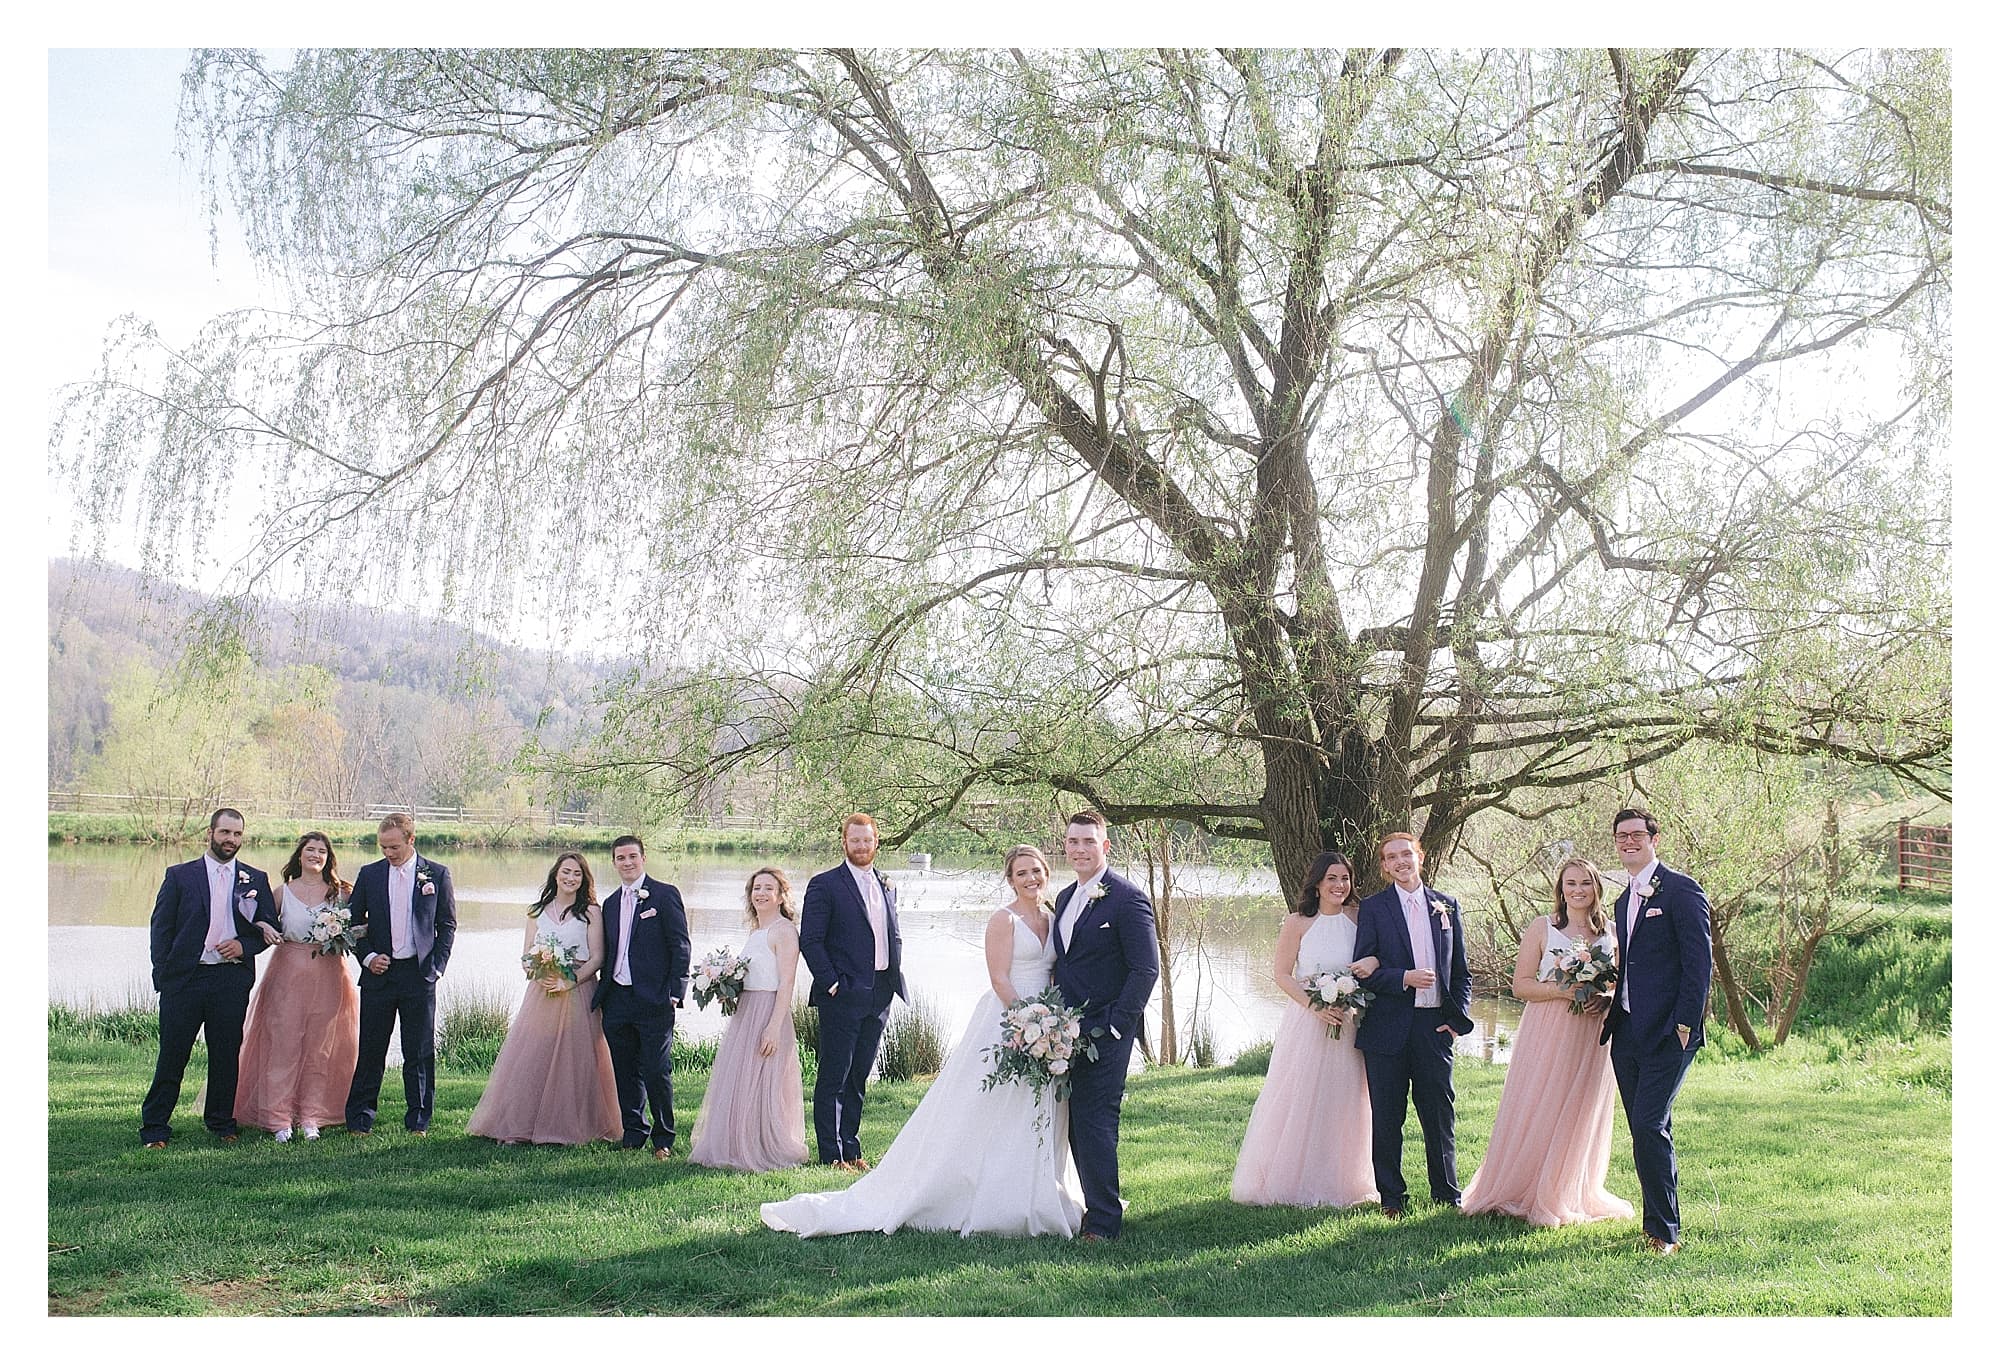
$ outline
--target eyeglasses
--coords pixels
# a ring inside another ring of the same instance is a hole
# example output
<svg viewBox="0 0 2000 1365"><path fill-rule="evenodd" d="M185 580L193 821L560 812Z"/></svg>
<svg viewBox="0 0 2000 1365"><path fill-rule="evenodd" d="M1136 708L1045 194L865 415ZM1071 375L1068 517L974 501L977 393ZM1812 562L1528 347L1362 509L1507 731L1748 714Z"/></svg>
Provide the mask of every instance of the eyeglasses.
<svg viewBox="0 0 2000 1365"><path fill-rule="evenodd" d="M1652 837L1647 830L1615 832L1614 837L1614 843L1640 842L1648 838Z"/></svg>

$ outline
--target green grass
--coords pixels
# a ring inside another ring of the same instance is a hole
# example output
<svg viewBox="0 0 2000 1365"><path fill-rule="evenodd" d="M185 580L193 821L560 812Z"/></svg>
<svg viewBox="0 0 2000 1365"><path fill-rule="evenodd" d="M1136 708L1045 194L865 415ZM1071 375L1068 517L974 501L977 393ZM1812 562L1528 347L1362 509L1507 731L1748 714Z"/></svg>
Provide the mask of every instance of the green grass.
<svg viewBox="0 0 2000 1365"><path fill-rule="evenodd" d="M1537 1231L1511 1219L1466 1219L1416 1203L1396 1226L1369 1212L1237 1207L1226 1198L1233 1161L1261 1075L1168 1068L1134 1078L1123 1113L1123 1185L1131 1207L1122 1241L1103 1245L919 1233L803 1241L761 1228L758 1203L847 1182L818 1166L746 1177L635 1157L601 1145L578 1149L502 1148L462 1132L484 1075L441 1069L433 1135L417 1139L394 1131L400 1083L388 1078L389 1120L365 1143L334 1130L318 1143L280 1145L254 1132L233 1150L210 1144L191 1105L202 1067L198 1049L167 1152L139 1147L136 1110L153 1062L147 1045L52 1027L49 1045L49 1311L53 1314L570 1314L1043 1315L1086 1302L1092 1314L1657 1315L1941 1315L1951 1313L1951 1047L1948 1038L1802 1039L1776 1057L1701 1054L1676 1109L1686 1250L1665 1263L1639 1253L1636 1221ZM1461 1178L1468 1178L1482 1156L1505 1070L1463 1063L1458 1071ZM861 1133L865 1151L880 1153L920 1099L923 1083L873 1084ZM707 1075L676 1070L676 1106L684 1149ZM1610 1188L1637 1203L1622 1118L1615 1133ZM1421 1186L1421 1153L1412 1124L1405 1165Z"/></svg>

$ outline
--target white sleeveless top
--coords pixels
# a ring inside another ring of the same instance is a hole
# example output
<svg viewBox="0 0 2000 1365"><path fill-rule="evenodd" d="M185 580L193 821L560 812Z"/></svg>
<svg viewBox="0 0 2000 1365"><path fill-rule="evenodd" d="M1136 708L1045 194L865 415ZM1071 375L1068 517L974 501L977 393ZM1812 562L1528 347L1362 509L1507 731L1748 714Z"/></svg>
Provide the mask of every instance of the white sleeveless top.
<svg viewBox="0 0 2000 1365"><path fill-rule="evenodd" d="M1321 914L1315 916L1302 937L1293 975L1297 979L1352 965L1357 924L1342 913Z"/></svg>
<svg viewBox="0 0 2000 1365"><path fill-rule="evenodd" d="M1584 931L1574 935L1567 934L1555 926L1552 916L1546 922L1545 946L1537 971L1537 979L1547 981L1555 974L1557 957L1573 943L1585 941L1588 937L1586 924L1577 926ZM1616 957L1616 939L1613 931L1608 924L1606 931L1594 940Z"/></svg>
<svg viewBox="0 0 2000 1365"><path fill-rule="evenodd" d="M1055 938L1055 916L1049 915L1050 931L1047 941L1041 940L1010 905L1002 905L1009 915L1013 932L1012 948L1008 976L1018 998L1026 998L1042 992L1051 982L1056 953Z"/></svg>
<svg viewBox="0 0 2000 1365"><path fill-rule="evenodd" d="M315 917L329 902L309 906L302 902L287 884L280 888L279 929L284 938L297 942L306 941L308 932Z"/></svg>
<svg viewBox="0 0 2000 1365"><path fill-rule="evenodd" d="M778 970L774 952L769 943L769 929L759 928L750 932L739 954L748 960L749 965L743 989L747 991L776 991L778 984Z"/></svg>
<svg viewBox="0 0 2000 1365"><path fill-rule="evenodd" d="M574 949L581 961L588 962L588 926L584 921L572 914L566 918L559 918L554 908L550 906L535 921L535 938L553 937L566 947Z"/></svg>

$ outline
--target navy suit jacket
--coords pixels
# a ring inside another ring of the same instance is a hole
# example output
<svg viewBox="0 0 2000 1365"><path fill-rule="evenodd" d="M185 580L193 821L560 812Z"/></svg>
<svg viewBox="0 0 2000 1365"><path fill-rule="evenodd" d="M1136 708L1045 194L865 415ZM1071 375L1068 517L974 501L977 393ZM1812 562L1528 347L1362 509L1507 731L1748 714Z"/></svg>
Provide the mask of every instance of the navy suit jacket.
<svg viewBox="0 0 2000 1365"><path fill-rule="evenodd" d="M1414 1019L1415 989L1404 984L1405 974L1416 966L1408 929L1397 888L1393 884L1360 901L1354 958L1377 957L1381 963L1364 983L1376 995L1357 1029L1355 1043L1363 1051L1382 1053L1401 1051L1407 1043ZM1447 906L1447 914L1427 913L1441 1005L1448 1025L1458 1036L1471 1032L1469 972L1460 909L1455 899L1425 884L1421 891L1429 904Z"/></svg>
<svg viewBox="0 0 2000 1365"><path fill-rule="evenodd" d="M1645 1048L1680 1046L1676 1028L1683 1023L1690 1027L1689 1050L1701 1046L1712 971L1710 907L1704 890L1690 877L1661 864L1656 867L1658 890L1643 902L1628 942L1625 912L1632 892L1629 886L1617 897L1613 908L1623 992L1629 992L1630 1013L1614 998L1604 1020L1600 1042L1631 1029L1627 1042Z"/></svg>
<svg viewBox="0 0 2000 1365"><path fill-rule="evenodd" d="M799 932L800 950L813 978L808 1001L817 1007L835 999L870 1000L876 990L875 941L862 894L845 861L811 878L803 900ZM883 894L888 942L887 972L896 994L908 1002L908 990L901 971L902 948L894 888L878 870L874 872ZM828 993L836 982L839 986L838 995Z"/></svg>
<svg viewBox="0 0 2000 1365"><path fill-rule="evenodd" d="M1062 940L1060 924L1076 889L1075 883L1058 893L1054 928L1057 950L1053 978L1066 1003L1082 1010L1085 1031L1104 1025L1128 1041L1139 1036L1145 1007L1157 982L1160 968L1154 909L1145 891L1107 867L1099 883L1105 893L1081 908L1067 946Z"/></svg>
<svg viewBox="0 0 2000 1365"><path fill-rule="evenodd" d="M181 984L197 970L206 947L210 911L208 875L202 857L167 868L151 918L150 944L153 986L160 992ZM253 970L249 961L267 946L257 922L278 926L277 908L266 873L237 861L232 908L237 940L243 947L245 970Z"/></svg>
<svg viewBox="0 0 2000 1365"><path fill-rule="evenodd" d="M416 874L411 901L411 924L417 960L425 980L435 982L445 971L455 938L455 901L448 867L415 854ZM389 863L384 858L363 866L354 878L349 907L353 922L366 924L366 930L356 949L356 961L364 963L371 954L393 955L388 886ZM359 977L364 989L379 978L364 966Z"/></svg>
<svg viewBox="0 0 2000 1365"><path fill-rule="evenodd" d="M691 944L684 906L678 889L646 875L639 885L643 892L633 924L626 958L635 997L653 1010L668 1009L686 997L691 967ZM625 894L622 884L614 884L602 905L605 957L593 996L592 1009L599 1009L613 980L623 922Z"/></svg>

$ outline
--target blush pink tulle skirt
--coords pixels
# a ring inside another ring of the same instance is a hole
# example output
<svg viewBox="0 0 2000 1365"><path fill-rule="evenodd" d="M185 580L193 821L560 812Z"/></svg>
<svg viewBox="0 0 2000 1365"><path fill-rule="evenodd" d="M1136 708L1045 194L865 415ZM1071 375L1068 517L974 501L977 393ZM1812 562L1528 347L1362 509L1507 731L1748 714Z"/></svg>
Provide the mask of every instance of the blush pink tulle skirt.
<svg viewBox="0 0 2000 1365"><path fill-rule="evenodd" d="M467 1123L467 1133L503 1142L578 1145L601 1139L618 1140L623 1132L610 1054L598 1018L589 1009L590 983L551 995L537 982L530 982L498 1055L487 1085Z"/></svg>
<svg viewBox="0 0 2000 1365"><path fill-rule="evenodd" d="M1231 1184L1231 1199L1244 1204L1307 1206L1346 1206L1379 1200L1373 1178L1370 1109L1364 1060L1354 1045L1354 1024L1343 1027L1341 1039L1328 1038L1326 1025L1295 1003L1287 1008L1278 1027L1266 1080L1253 1108Z"/></svg>
<svg viewBox="0 0 2000 1365"><path fill-rule="evenodd" d="M1540 1227L1633 1216L1632 1205L1605 1189L1616 1090L1607 1048L1598 1045L1602 1016L1570 1013L1564 1001L1537 1001L1526 1005L1511 1055L1485 1160L1464 1189L1461 1207L1467 1213L1499 1213L1518 1217Z"/></svg>
<svg viewBox="0 0 2000 1365"><path fill-rule="evenodd" d="M335 954L314 958L310 944L283 942L273 947L247 1011L234 1110L238 1123L275 1132L286 1127L341 1125L358 1053L358 992L349 959Z"/></svg>
<svg viewBox="0 0 2000 1365"><path fill-rule="evenodd" d="M727 1025L694 1127L689 1159L693 1164L744 1171L763 1171L801 1165L807 1158L802 1081L795 1036L787 1007L776 1053L770 1057L759 1056L758 1044L779 1005L776 991L744 991Z"/></svg>

